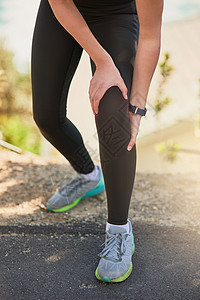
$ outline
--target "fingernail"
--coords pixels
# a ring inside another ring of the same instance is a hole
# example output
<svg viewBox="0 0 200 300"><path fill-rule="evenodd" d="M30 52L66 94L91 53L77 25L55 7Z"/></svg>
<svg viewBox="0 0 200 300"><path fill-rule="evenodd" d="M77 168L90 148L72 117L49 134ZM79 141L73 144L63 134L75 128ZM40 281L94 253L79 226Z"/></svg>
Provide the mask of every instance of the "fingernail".
<svg viewBox="0 0 200 300"><path fill-rule="evenodd" d="M128 96L126 94L126 99L128 99Z"/></svg>
<svg viewBox="0 0 200 300"><path fill-rule="evenodd" d="M129 151L133 148L131 146L128 146L127 150Z"/></svg>

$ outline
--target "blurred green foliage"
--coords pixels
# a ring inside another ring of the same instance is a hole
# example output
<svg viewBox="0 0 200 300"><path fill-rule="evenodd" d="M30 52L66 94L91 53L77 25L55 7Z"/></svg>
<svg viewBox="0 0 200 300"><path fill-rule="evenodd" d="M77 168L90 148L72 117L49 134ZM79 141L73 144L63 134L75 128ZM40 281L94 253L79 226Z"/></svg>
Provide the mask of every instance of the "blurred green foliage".
<svg viewBox="0 0 200 300"><path fill-rule="evenodd" d="M13 62L14 55L11 51L6 48L6 44L5 39L0 39L0 113L8 115L12 113L31 113L30 101L31 93L31 87L30 72L25 73L20 73L17 69Z"/></svg>
<svg viewBox="0 0 200 300"><path fill-rule="evenodd" d="M170 59L170 55L167 51L165 54L164 52L164 57L163 61L159 62L158 64L161 77L157 90L156 97L154 104L154 108L157 114L161 111L163 110L163 108L170 104L171 100L169 97L167 97L163 96L164 92L163 90L168 78L171 74L174 69L174 67L173 66L169 64Z"/></svg>
<svg viewBox="0 0 200 300"><path fill-rule="evenodd" d="M0 138L7 142L19 147L21 149L39 154L40 150L40 141L41 137L37 128L34 123L32 118L31 95L31 83L30 70L26 73L20 73L17 69L13 61L14 56L13 52L7 49L5 39L0 39Z"/></svg>
<svg viewBox="0 0 200 300"><path fill-rule="evenodd" d="M32 152L36 154L40 154L40 137L34 129L29 125L22 121L18 115L14 115L16 116L9 117L4 120L4 122L1 117L0 120L1 127L0 128L3 138L6 142L10 143L26 151Z"/></svg>
<svg viewBox="0 0 200 300"><path fill-rule="evenodd" d="M157 143L155 146L155 150L162 154L164 157L166 159L171 162L174 162L177 157L178 152L182 149L181 148L180 144L174 142L170 140L169 140L165 142Z"/></svg>

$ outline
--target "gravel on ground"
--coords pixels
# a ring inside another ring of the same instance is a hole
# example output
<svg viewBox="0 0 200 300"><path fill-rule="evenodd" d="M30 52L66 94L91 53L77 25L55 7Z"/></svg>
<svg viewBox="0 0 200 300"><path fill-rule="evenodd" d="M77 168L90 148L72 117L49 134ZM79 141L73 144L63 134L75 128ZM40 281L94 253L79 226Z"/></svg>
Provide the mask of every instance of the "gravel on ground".
<svg viewBox="0 0 200 300"><path fill-rule="evenodd" d="M107 210L106 191L97 196L87 198L82 201L74 208L65 213L52 213L41 209L40 206L45 203L57 189L57 188L71 180L76 174L76 172L67 161L64 165L60 158L50 159L45 158L31 154L19 154L2 149L0 151L0 225L49 225L58 223L62 224L82 222L97 222L100 218L104 223L107 218ZM129 218L132 222L137 221L160 225L175 226L182 227L200 232L200 173L174 174L170 174L144 173L136 172L134 187L130 204L129 214ZM94 163L100 164L99 160Z"/></svg>

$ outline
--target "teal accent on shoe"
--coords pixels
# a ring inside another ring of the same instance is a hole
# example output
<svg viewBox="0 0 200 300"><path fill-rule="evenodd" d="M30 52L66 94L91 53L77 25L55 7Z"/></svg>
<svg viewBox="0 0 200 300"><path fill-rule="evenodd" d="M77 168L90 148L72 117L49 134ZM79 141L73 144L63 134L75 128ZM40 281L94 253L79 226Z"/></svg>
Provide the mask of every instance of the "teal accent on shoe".
<svg viewBox="0 0 200 300"><path fill-rule="evenodd" d="M83 199L87 197L95 196L104 191L105 187L103 176L103 172L97 185L91 190L86 193L82 196L78 198L72 203L66 206L61 207L57 209L54 209L47 205L47 209L52 212L57 213L65 212L66 211L74 207Z"/></svg>
<svg viewBox="0 0 200 300"><path fill-rule="evenodd" d="M101 278L102 281L107 282L111 282L113 281L109 278L105 276Z"/></svg>
<svg viewBox="0 0 200 300"><path fill-rule="evenodd" d="M54 212L54 211L50 206L46 206L46 207L49 211Z"/></svg>
<svg viewBox="0 0 200 300"><path fill-rule="evenodd" d="M134 235L132 233L132 256L135 251L135 246L134 239Z"/></svg>
<svg viewBox="0 0 200 300"><path fill-rule="evenodd" d="M97 195L105 190L105 186L103 178L103 174L102 172L100 179L99 178L99 183L90 191L89 191L82 196L80 197L80 201L81 200L87 197L91 197Z"/></svg>
<svg viewBox="0 0 200 300"><path fill-rule="evenodd" d="M104 191L105 187L104 181L103 179L103 175L102 173L99 181L99 182L94 189L93 189L89 191L85 194L82 196L80 200L84 199L84 198L93 196L98 194Z"/></svg>

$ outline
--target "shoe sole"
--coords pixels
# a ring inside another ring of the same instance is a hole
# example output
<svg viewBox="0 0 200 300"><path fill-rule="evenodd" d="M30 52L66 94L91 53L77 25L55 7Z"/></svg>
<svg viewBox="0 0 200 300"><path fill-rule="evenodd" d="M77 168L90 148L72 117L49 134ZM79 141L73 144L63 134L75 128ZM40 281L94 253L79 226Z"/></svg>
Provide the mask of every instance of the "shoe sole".
<svg viewBox="0 0 200 300"><path fill-rule="evenodd" d="M111 279L110 278L105 276L101 277L99 276L98 271L98 267L96 268L95 275L97 279L103 281L103 282L107 282L112 283L121 282L128 278L130 275L132 271L133 267L132 260L129 268L127 272L123 275L117 278ZM133 255L135 251L135 247L134 238L132 238L133 243L132 246L132 251L131 256Z"/></svg>
<svg viewBox="0 0 200 300"><path fill-rule="evenodd" d="M82 200L87 197L89 197L94 196L99 194L105 190L105 185L103 179L103 174L102 174L98 184L91 190L86 193L78 198L72 203L68 205L57 209L53 209L52 207L48 206L46 208L51 211L57 213L64 212L71 209L77 205Z"/></svg>

